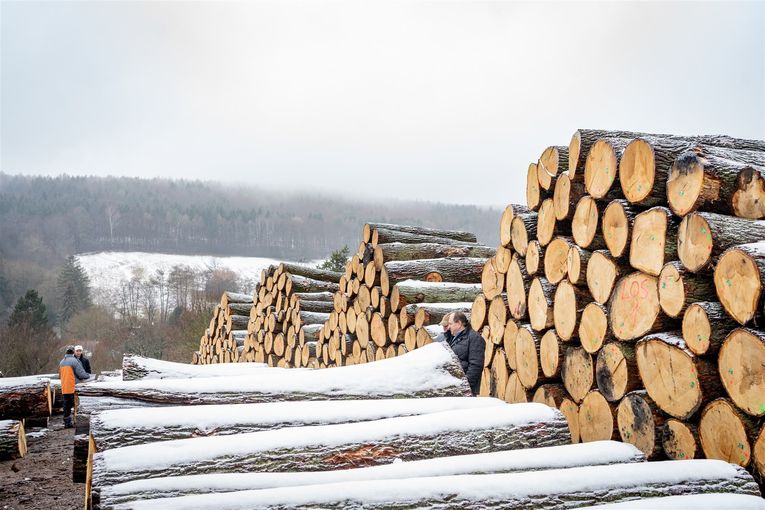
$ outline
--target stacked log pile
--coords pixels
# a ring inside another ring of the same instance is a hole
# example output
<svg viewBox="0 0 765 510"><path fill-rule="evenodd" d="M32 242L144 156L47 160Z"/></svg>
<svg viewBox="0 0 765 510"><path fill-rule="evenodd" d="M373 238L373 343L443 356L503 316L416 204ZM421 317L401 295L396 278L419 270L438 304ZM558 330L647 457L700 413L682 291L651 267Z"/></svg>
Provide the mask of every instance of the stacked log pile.
<svg viewBox="0 0 765 510"><path fill-rule="evenodd" d="M215 308L209 326L201 337L199 350L193 354L193 363L198 364L234 362L239 361L242 352L247 331L247 326L253 305L253 295L230 292L224 292L219 303Z"/></svg>
<svg viewBox="0 0 765 510"><path fill-rule="evenodd" d="M765 333L759 329L764 303L762 290L765 280L765 175L765 142L718 136L681 136L609 131L578 130L567 147L550 146L527 172L527 207L509 205L500 221L501 245L484 267L483 294L473 305L471 322L476 329L488 326L489 330L481 393L514 402L537 401L558 408L568 417L573 442L618 439L634 444L649 458L691 459L702 457L727 460L765 478Z"/></svg>

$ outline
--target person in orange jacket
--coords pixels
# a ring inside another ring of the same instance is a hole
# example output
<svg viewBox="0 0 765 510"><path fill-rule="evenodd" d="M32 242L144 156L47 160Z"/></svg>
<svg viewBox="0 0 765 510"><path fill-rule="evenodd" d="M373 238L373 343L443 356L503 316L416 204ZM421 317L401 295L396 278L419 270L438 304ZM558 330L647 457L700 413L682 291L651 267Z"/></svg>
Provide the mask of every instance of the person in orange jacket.
<svg viewBox="0 0 765 510"><path fill-rule="evenodd" d="M65 355L59 365L59 374L61 382L61 386L63 405L63 418L65 428L72 428L73 426L71 415L75 400L76 383L89 380L91 376L83 368L80 362L75 356L75 352L73 347L68 347Z"/></svg>

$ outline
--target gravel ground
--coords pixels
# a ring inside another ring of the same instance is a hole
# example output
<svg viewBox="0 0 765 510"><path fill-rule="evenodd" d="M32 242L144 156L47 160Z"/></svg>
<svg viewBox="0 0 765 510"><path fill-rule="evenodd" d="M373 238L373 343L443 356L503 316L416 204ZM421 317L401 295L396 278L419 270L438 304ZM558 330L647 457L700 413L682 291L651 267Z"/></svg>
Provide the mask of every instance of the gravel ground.
<svg viewBox="0 0 765 510"><path fill-rule="evenodd" d="M83 508L84 498L84 484L73 484L71 475L74 429L64 429L61 415L51 417L49 429L34 429L27 431L28 454L22 459L0 462L0 510L70 510ZM45 433L35 438L41 430Z"/></svg>

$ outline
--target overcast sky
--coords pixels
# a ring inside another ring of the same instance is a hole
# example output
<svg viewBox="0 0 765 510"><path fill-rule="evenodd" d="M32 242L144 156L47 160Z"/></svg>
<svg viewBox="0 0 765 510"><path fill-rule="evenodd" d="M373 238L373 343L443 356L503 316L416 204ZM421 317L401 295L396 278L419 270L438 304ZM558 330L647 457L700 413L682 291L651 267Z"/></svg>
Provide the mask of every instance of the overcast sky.
<svg viewBox="0 0 765 510"><path fill-rule="evenodd" d="M0 172L17 174L74 174L185 178L251 183L274 189L309 189L382 198L407 198L493 205L524 201L525 168L549 145L565 145L578 127L610 128L683 134L718 133L765 139L765 2L485 2L363 1L185 2L181 1L17 2L1 0Z"/></svg>

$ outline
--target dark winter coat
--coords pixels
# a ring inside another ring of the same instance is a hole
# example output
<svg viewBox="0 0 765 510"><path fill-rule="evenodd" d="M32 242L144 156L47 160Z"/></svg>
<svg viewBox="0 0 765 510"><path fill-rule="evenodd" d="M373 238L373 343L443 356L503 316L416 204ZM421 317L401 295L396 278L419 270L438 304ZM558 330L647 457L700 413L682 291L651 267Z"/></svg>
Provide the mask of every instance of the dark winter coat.
<svg viewBox="0 0 765 510"><path fill-rule="evenodd" d="M89 360L83 354L78 359L80 362L83 368L88 374L92 374L91 366Z"/></svg>
<svg viewBox="0 0 765 510"><path fill-rule="evenodd" d="M484 361L485 349L485 340L474 330L468 325L453 338L448 342L452 349L459 359L468 380L473 395L477 395L479 390Z"/></svg>

